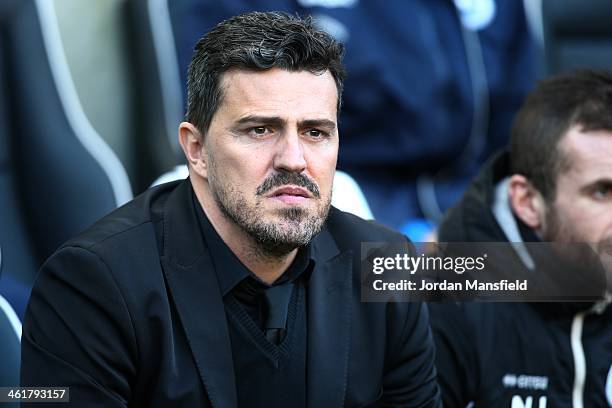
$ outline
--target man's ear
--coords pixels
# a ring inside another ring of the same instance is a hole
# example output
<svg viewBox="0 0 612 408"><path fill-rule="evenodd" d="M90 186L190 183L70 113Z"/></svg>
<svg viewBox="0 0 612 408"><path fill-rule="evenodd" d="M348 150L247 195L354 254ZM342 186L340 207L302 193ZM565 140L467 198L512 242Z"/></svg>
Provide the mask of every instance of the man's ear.
<svg viewBox="0 0 612 408"><path fill-rule="evenodd" d="M514 213L520 219L528 226L537 232L539 232L544 228L544 224L546 212L546 205L543 197L539 191L524 176L517 174L513 174L510 179L508 189L510 204Z"/></svg>
<svg viewBox="0 0 612 408"><path fill-rule="evenodd" d="M207 158L205 149L203 136L197 128L192 123L186 122L181 122L179 126L179 141L188 163L190 170L206 179L207 176Z"/></svg>

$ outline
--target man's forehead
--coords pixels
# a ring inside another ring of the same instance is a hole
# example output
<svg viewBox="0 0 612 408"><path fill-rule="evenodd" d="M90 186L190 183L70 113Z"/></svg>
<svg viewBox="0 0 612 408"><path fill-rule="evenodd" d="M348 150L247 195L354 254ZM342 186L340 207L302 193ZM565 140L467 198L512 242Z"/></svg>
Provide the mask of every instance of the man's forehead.
<svg viewBox="0 0 612 408"><path fill-rule="evenodd" d="M236 69L225 72L221 79L221 83L223 95L223 104L226 108L234 110L245 110L254 109L261 110L261 112L241 112L240 115L249 114L263 114L267 111L274 111L290 109L298 109L302 111L310 111L335 117L337 102L337 91L336 84L330 72L314 73L305 70L297 71L290 71L276 68L261 71Z"/></svg>
<svg viewBox="0 0 612 408"><path fill-rule="evenodd" d="M574 125L568 131L561 140L559 145L560 151L566 163L567 172L579 173L602 172L612 175L612 131L606 130L601 130L583 131L582 125Z"/></svg>

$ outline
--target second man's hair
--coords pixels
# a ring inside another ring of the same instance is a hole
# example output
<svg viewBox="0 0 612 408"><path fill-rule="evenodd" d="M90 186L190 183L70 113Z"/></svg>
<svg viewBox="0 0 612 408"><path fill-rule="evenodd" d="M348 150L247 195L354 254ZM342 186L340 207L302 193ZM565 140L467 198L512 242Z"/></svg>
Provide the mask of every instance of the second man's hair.
<svg viewBox="0 0 612 408"><path fill-rule="evenodd" d="M513 124L510 143L512 172L524 175L547 200L552 201L555 197L557 176L571 165L569 158L565 157L559 147L560 141L572 126L580 126L582 131L607 130L612 132L612 75L610 71L581 70L565 74L541 81L534 91L530 93L515 119Z"/></svg>

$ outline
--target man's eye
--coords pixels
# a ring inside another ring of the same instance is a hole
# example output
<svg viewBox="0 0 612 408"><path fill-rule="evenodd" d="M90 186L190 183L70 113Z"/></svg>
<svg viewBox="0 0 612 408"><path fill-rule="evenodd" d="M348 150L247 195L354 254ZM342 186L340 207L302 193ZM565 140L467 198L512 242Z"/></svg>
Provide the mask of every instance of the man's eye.
<svg viewBox="0 0 612 408"><path fill-rule="evenodd" d="M327 133L317 129L311 129L306 132L309 137L316 138L322 138L327 136Z"/></svg>
<svg viewBox="0 0 612 408"><path fill-rule="evenodd" d="M605 184L603 184L596 187L593 193L595 199L599 200L603 200L607 199L612 198L612 185Z"/></svg>
<svg viewBox="0 0 612 408"><path fill-rule="evenodd" d="M260 126L256 127L250 128L248 133L253 136L256 137L261 137L266 135L271 132L270 131L267 127L263 126Z"/></svg>

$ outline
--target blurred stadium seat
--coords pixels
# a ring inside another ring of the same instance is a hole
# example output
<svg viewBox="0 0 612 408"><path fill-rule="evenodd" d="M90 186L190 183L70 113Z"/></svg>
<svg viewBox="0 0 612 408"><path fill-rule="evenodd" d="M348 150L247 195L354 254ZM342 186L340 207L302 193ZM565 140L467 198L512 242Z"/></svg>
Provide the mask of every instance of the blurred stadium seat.
<svg viewBox="0 0 612 408"><path fill-rule="evenodd" d="M0 387L14 386L19 384L20 350L21 324L16 314L8 302L0 295L0 360L2 363L0 366ZM7 405L2 404L3 407Z"/></svg>
<svg viewBox="0 0 612 408"><path fill-rule="evenodd" d="M185 162L183 154L178 142L178 126L183 118L183 104L179 70L168 8L168 0L132 0L127 3L128 11L128 39L131 49L135 88L138 99L138 117L147 119L139 121L140 130L136 134L140 137L138 145L149 150L144 151L149 160L147 186L159 175Z"/></svg>
<svg viewBox="0 0 612 408"><path fill-rule="evenodd" d="M55 0L61 38L66 53L67 61L85 112L100 135L113 149L125 167L135 192L139 193L148 187L155 178L182 162L177 139L177 127L182 118L182 95L177 71L175 83L172 78L173 71L178 69L173 49L173 41L164 1L154 0L92 0L85 2L78 0Z"/></svg>
<svg viewBox="0 0 612 408"><path fill-rule="evenodd" d="M12 306L22 315L28 291L38 267L61 243L119 205L132 198L131 188L124 169L114 153L93 128L83 112L67 67L52 2L47 0L3 0L0 5L0 81L3 91L0 97L0 232L3 261L3 272L0 281L0 292L10 299L14 281L28 288Z"/></svg>
<svg viewBox="0 0 612 408"><path fill-rule="evenodd" d="M612 1L606 0L542 0L542 25L543 43L545 55L545 74L549 75L569 71L576 68L586 67L593 68L612 68Z"/></svg>

